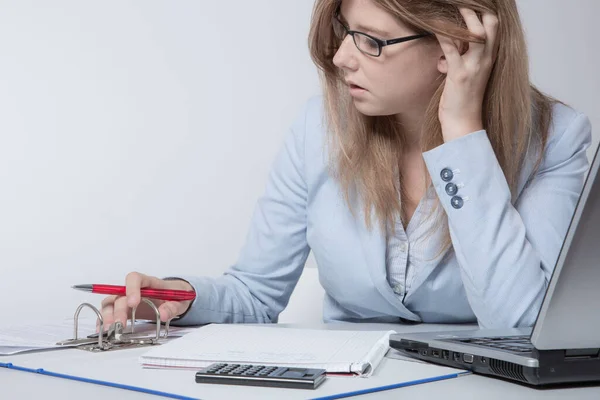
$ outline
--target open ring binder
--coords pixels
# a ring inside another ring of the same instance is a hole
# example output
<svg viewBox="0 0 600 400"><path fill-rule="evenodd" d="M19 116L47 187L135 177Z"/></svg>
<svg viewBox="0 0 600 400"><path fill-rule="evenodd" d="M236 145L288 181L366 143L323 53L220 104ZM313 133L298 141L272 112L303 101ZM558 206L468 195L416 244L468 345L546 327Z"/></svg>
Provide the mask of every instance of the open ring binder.
<svg viewBox="0 0 600 400"><path fill-rule="evenodd" d="M160 339L166 339L168 336L170 320L166 321L161 338L161 323L159 310L153 302L146 298L140 299L146 303L154 310L156 318L156 334L151 336L135 334L135 315L137 307L132 308L131 323L128 333L120 321L113 322L105 333L104 330L104 321L99 309L88 303L83 303L79 305L74 315L74 331L73 338L58 342L57 345L72 347L83 350L94 352L108 351L126 348L147 346L160 344ZM84 338L79 338L78 327L79 315L84 307L90 308L95 312L99 322L100 328L98 333L90 335Z"/></svg>

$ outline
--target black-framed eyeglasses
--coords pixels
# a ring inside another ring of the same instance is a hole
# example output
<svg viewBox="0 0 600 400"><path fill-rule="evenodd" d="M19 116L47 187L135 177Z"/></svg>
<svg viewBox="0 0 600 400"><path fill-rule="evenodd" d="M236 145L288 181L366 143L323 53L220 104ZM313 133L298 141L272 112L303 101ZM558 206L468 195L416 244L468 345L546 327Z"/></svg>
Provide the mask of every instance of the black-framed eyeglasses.
<svg viewBox="0 0 600 400"><path fill-rule="evenodd" d="M375 57L380 57L382 50L382 48L389 45L401 43L421 38L432 35L432 33L426 33L413 35L405 37L387 40L383 40L362 32L351 30L342 23L339 19L339 13L336 13L332 20L333 31L335 35L341 42L347 35L351 35L358 50L365 54Z"/></svg>

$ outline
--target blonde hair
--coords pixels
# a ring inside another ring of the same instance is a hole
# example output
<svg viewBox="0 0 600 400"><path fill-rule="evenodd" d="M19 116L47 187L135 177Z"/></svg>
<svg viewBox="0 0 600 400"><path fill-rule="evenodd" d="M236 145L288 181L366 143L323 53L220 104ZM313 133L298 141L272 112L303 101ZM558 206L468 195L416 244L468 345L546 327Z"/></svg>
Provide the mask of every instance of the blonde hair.
<svg viewBox="0 0 600 400"><path fill-rule="evenodd" d="M458 7L468 7L477 13L492 12L499 20L497 38L500 42L498 53L486 90L483 102L483 123L492 146L510 188L514 201L521 169L530 143L534 138L542 147L534 170L538 168L547 142L548 130L552 117L552 104L555 100L542 93L530 83L528 57L524 35L515 0L372 0L378 6L415 30L416 33L429 32L448 36L463 42L483 40L469 33ZM322 86L327 129L329 134L332 173L339 182L348 205L353 212L352 197L361 200L367 227L371 229L373 216L384 230L399 218L403 218L403 189L401 172L398 167L404 144L403 137L394 116L364 116L355 108L344 84L342 72L331 62L339 44L332 30L332 18L340 4L340 0L317 0L314 7L309 37L310 56L319 69ZM427 151L444 143L438 116L439 105L446 78L441 75L439 86L428 105L422 129L422 151ZM434 226L436 230L442 227L446 230L441 252L450 247L451 241L444 219ZM433 35L422 40L437 40Z"/></svg>

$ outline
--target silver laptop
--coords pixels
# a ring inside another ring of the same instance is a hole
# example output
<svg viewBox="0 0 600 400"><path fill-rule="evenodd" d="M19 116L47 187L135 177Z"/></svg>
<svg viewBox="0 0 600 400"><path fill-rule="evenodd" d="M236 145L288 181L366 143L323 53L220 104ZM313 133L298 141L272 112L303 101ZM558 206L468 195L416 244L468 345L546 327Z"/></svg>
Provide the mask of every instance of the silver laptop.
<svg viewBox="0 0 600 400"><path fill-rule="evenodd" d="M558 258L534 327L502 330L483 330L402 334L390 335L390 346L409 356L443 365L469 370L477 373L499 377L532 385L548 385L566 383L600 381L600 179L598 172L600 161L597 149Z"/></svg>

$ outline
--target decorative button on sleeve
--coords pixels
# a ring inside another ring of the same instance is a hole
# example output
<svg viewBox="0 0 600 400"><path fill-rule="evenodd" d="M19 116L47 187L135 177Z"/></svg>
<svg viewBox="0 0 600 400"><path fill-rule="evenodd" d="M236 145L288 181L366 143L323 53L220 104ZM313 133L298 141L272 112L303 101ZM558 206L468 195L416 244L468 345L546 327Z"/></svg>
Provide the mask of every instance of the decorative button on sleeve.
<svg viewBox="0 0 600 400"><path fill-rule="evenodd" d="M453 179L454 175L452 171L448 168L444 168L441 172L440 177L441 175L441 179L445 182L449 182Z"/></svg>
<svg viewBox="0 0 600 400"><path fill-rule="evenodd" d="M451 200L451 204L455 209L459 209L463 207L464 203L464 201L461 197L457 196L453 196Z"/></svg>
<svg viewBox="0 0 600 400"><path fill-rule="evenodd" d="M453 183L449 183L445 186L445 190L446 192L449 196L453 196L457 194L458 190L458 186Z"/></svg>

